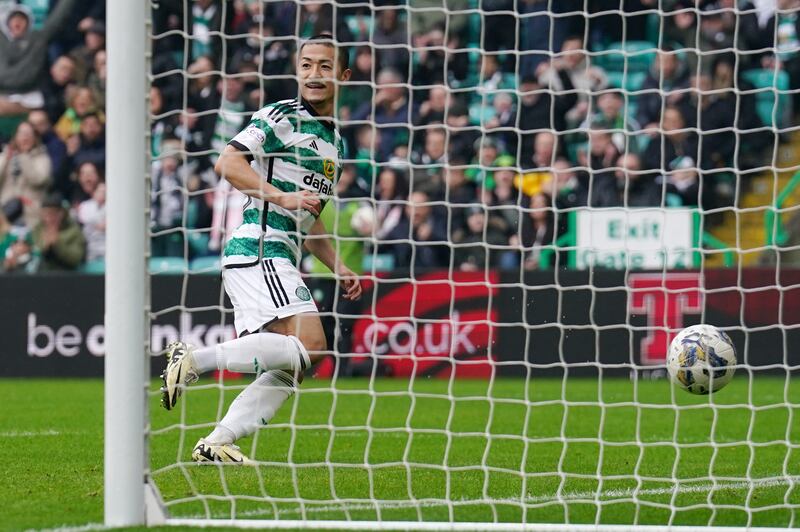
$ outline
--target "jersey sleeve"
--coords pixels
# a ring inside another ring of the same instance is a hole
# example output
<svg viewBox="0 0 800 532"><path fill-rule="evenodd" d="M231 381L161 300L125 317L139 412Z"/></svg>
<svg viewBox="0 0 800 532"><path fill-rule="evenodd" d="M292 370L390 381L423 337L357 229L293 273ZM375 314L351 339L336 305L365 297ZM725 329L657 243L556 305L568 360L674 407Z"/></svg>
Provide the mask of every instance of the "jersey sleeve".
<svg viewBox="0 0 800 532"><path fill-rule="evenodd" d="M281 115L270 114L271 108L255 113L247 126L230 141L229 145L248 154L248 161L255 157L262 157L284 152L293 144L294 128L291 121L285 116Z"/></svg>

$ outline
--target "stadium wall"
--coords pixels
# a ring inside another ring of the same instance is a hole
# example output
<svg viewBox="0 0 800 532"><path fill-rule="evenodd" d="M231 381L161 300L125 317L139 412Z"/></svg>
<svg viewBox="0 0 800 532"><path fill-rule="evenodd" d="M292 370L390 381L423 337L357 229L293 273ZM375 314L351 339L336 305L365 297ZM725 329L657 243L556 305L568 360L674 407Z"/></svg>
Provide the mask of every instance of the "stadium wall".
<svg viewBox="0 0 800 532"><path fill-rule="evenodd" d="M522 375L531 370L536 375L596 375L601 362L604 374L652 376L660 374L669 338L668 331L704 321L725 328L735 342L740 360L758 370L779 372L800 365L800 270L724 270L627 273L618 270L526 272L523 285L515 272L457 272L450 283L447 271L418 274L415 283L401 281L408 275L400 271L367 283L361 309L355 309L351 320L339 321L350 341L351 367L372 368L367 353L377 353L379 374L403 377L412 374L440 377L488 377L494 370L497 375ZM0 377L62 376L67 377L93 377L103 375L104 334L103 325L104 279L98 275L0 276L3 303L0 307ZM217 275L177 276L153 276L151 343L155 352L179 337L196 344L212 344L234 337L231 310L220 312L219 305L231 306L222 296L220 279ZM317 281L312 285L317 298L333 288L331 282ZM328 360L317 368L319 377L330 376L334 365ZM179 301L185 293L184 308L194 309L189 314L167 302ZM152 366L154 377L160 369L160 361Z"/></svg>

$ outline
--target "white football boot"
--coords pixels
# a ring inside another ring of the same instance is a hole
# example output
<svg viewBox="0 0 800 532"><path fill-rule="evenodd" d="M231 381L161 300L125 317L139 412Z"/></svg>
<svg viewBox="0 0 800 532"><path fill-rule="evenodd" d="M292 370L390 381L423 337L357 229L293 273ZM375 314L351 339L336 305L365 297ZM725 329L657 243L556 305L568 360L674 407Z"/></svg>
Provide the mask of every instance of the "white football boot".
<svg viewBox="0 0 800 532"><path fill-rule="evenodd" d="M192 454L192 459L197 463L221 462L237 464L251 465L254 463L249 458L242 453L239 447L233 444L213 444L204 439L200 439L194 448Z"/></svg>
<svg viewBox="0 0 800 532"><path fill-rule="evenodd" d="M193 347L188 345L183 342L178 341L168 345L165 351L167 359L167 365L164 371L161 375L163 381L161 404L166 410L170 410L175 407L177 400L180 396L184 386L196 382L199 378L194 366Z"/></svg>

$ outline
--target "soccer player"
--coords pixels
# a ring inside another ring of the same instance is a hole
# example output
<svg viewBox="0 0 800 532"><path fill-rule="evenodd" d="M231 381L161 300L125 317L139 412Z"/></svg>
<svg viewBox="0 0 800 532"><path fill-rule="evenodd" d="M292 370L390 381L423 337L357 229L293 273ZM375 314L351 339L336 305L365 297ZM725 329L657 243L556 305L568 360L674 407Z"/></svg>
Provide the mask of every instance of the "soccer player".
<svg viewBox="0 0 800 532"><path fill-rule="evenodd" d="M225 245L223 260L223 284L234 308L234 323L238 338L212 347L198 348L177 341L166 348L167 365L163 374L162 405L168 410L174 408L184 386L195 382L200 374L218 369L257 374L256 378L234 401L223 419L210 434L196 443L191 456L196 462L250 462L233 442L255 432L260 425L267 424L299 385L304 371L324 357L326 341L316 306L297 269L302 244L340 277L345 299L358 300L362 291L358 278L339 260L318 216L334 189L335 181L342 170L343 142L332 120L337 84L350 78L346 52L338 50L330 34L320 34L305 41L298 50L297 73L301 99L272 103L254 114L248 126L228 143L214 169L248 197L243 213L243 221Z"/></svg>

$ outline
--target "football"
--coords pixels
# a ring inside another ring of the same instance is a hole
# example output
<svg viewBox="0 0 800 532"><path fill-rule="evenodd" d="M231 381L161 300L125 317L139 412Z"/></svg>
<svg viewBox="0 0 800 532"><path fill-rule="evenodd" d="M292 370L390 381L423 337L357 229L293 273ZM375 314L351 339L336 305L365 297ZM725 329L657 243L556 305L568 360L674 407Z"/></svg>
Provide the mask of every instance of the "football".
<svg viewBox="0 0 800 532"><path fill-rule="evenodd" d="M718 391L730 382L736 370L737 361L734 344L726 333L711 325L695 325L683 329L671 342L667 358L667 369L673 384L694 394L707 394Z"/></svg>

